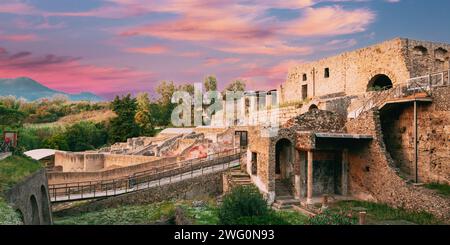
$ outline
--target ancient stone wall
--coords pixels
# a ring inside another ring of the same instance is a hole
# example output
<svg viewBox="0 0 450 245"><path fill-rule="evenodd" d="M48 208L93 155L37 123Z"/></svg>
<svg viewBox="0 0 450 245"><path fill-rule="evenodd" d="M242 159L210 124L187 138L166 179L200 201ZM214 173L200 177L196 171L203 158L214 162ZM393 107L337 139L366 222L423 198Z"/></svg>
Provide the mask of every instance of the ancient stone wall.
<svg viewBox="0 0 450 245"><path fill-rule="evenodd" d="M265 194L269 195L269 192L274 191L274 185L271 189L269 186L270 174L269 164L270 160L270 137L263 137L262 132L261 133L262 128L254 126L245 128L248 132L248 140L247 163L247 171L249 175L251 175L252 182ZM257 166L257 170L256 174L252 174L251 168L252 166L252 161L256 161L255 162ZM252 157L256 157L256 159L252 159Z"/></svg>
<svg viewBox="0 0 450 245"><path fill-rule="evenodd" d="M315 62L299 65L290 69L288 75L287 81L279 87L281 103L303 100L302 95L302 86L307 86L307 98L314 98L334 94L357 95L366 92L368 88L369 81L377 75L383 74L389 77L394 85L400 83L406 82L409 78L414 77L427 75L431 72L439 72L449 69L450 44L445 44L398 38L375 45L354 51L323 59ZM329 68L329 77L325 77L325 69Z"/></svg>
<svg viewBox="0 0 450 245"><path fill-rule="evenodd" d="M307 85L308 91L308 98L311 98L333 94L345 93L347 95L353 95L366 92L369 81L375 76L379 74L384 74L388 76L394 84L401 82L405 82L410 76L406 66L404 54L402 47L402 39L395 39L354 51L323 59L315 62L304 64L294 67L289 71L287 80L280 88L282 102L301 100L302 90L302 85ZM329 68L329 77L325 77L325 69ZM306 74L307 80L303 81L304 74Z"/></svg>
<svg viewBox="0 0 450 245"><path fill-rule="evenodd" d="M89 172L98 171L120 167L124 167L155 161L160 158L145 156L125 155L94 153L78 153L57 151L55 154L55 166L63 169L63 172Z"/></svg>
<svg viewBox="0 0 450 245"><path fill-rule="evenodd" d="M43 169L28 177L10 189L6 194L6 199L16 211L20 213L23 219L23 223L26 225L48 225L52 224L52 217L51 206L49 198L47 178L46 175L46 171Z"/></svg>
<svg viewBox="0 0 450 245"><path fill-rule="evenodd" d="M406 60L407 67L411 74L411 77L421 76L436 72L441 72L445 70L449 70L450 44L431 42L422 41L407 39L402 39L403 44L404 48L404 53Z"/></svg>
<svg viewBox="0 0 450 245"><path fill-rule="evenodd" d="M418 110L418 124L419 154L418 167L419 181L428 183L433 182L450 184L450 87L441 87L433 90L433 103L429 104L420 104ZM385 132L385 141L388 150L395 161L396 165L403 173L415 175L414 156L414 108L411 102L411 104L396 108L381 114L383 131Z"/></svg>
<svg viewBox="0 0 450 245"><path fill-rule="evenodd" d="M365 145L357 145L349 150L349 188L352 195L364 199L373 200L388 204L395 207L400 207L414 211L425 211L433 214L441 218L450 219L450 200L437 194L433 191L417 186L412 185L400 177L394 168L394 162L388 153L384 143L378 111L372 110L362 114L359 118L351 120L346 125L349 133L362 134L368 134L374 137L373 141Z"/></svg>

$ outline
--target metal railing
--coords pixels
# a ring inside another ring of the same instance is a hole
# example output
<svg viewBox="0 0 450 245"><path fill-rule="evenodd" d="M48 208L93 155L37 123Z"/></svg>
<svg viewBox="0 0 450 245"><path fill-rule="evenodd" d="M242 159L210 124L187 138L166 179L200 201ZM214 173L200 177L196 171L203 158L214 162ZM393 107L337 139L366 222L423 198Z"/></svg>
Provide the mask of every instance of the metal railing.
<svg viewBox="0 0 450 245"><path fill-rule="evenodd" d="M363 113L375 107L380 105L390 99L402 98L410 96L415 98L418 94L426 94L426 96L431 96L432 88L442 86L450 86L450 71L446 71L437 73L433 73L426 76L422 76L409 79L405 83L396 84L394 87L375 92L367 99L363 101L362 105L355 110L350 113L349 116L351 118L356 118Z"/></svg>
<svg viewBox="0 0 450 245"><path fill-rule="evenodd" d="M109 197L137 191L152 187L164 185L190 178L201 176L207 173L211 173L218 169L221 170L240 165L232 162L239 160L243 152L238 148L235 149L210 155L205 158L199 158L161 166L151 170L134 173L132 176L102 181L96 181L74 182L70 183L49 185L49 191L51 202L61 202Z"/></svg>

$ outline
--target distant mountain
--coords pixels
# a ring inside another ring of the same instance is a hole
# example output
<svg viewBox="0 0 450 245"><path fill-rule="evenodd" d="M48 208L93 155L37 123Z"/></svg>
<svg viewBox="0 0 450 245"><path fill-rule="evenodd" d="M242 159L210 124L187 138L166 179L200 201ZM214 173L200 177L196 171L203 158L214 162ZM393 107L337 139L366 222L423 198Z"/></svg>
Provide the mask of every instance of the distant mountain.
<svg viewBox="0 0 450 245"><path fill-rule="evenodd" d="M0 79L0 96L14 96L17 98L23 98L29 101L32 101L43 98L50 98L56 95L63 95L68 96L69 100L76 101L81 101L83 100L96 102L105 100L100 97L92 93L86 92L81 93L77 94L70 94L54 90L51 89L29 78L21 77L22 78L10 79Z"/></svg>

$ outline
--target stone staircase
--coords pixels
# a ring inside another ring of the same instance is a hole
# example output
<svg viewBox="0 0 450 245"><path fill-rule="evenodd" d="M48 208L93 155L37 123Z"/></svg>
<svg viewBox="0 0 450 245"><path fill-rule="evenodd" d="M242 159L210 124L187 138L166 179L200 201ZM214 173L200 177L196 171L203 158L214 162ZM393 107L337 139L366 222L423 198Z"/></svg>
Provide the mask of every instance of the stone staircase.
<svg viewBox="0 0 450 245"><path fill-rule="evenodd" d="M287 184L282 182L282 181L277 180L276 183L276 197L275 201L272 205L272 209L279 210L292 209L294 205L296 205L300 204L300 201L295 199L293 195L292 194L292 188L288 185Z"/></svg>
<svg viewBox="0 0 450 245"><path fill-rule="evenodd" d="M238 186L248 186L253 185L251 178L248 174L244 172L239 168L234 168L229 171L225 173L224 174L224 193L225 193Z"/></svg>

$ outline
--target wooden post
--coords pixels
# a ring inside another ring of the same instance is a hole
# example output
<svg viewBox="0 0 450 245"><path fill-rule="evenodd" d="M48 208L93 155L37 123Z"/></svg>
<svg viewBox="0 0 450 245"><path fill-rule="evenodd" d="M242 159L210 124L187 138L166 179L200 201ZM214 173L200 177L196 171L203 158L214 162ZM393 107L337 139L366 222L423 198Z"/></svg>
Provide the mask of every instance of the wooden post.
<svg viewBox="0 0 450 245"><path fill-rule="evenodd" d="M359 212L359 225L365 225L366 223L366 214L368 213L364 212Z"/></svg>

